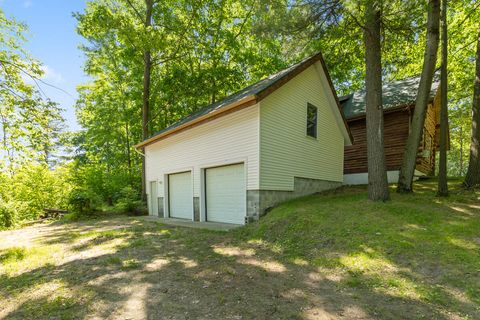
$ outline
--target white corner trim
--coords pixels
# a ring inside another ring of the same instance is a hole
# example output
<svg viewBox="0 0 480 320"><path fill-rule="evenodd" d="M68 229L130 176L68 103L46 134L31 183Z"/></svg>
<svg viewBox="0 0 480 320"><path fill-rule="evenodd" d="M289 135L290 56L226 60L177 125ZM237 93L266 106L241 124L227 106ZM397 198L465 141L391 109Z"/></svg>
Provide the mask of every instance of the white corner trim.
<svg viewBox="0 0 480 320"><path fill-rule="evenodd" d="M317 61L314 65L318 75L319 75L322 85L323 89L326 94L327 98L329 102L329 105L334 115L338 125L344 137L345 146L351 146L352 142L345 123L341 113L338 107L332 90L328 84L328 80L326 76L321 62Z"/></svg>
<svg viewBox="0 0 480 320"><path fill-rule="evenodd" d="M343 185L367 185L368 183L368 174L366 171L365 173L345 174L344 175ZM387 171L387 179L389 184L396 183L398 183L399 175L399 171L397 170L393 170L395 171ZM415 170L414 177L414 181L418 180L419 177L426 176L425 174L417 170Z"/></svg>
<svg viewBox="0 0 480 320"><path fill-rule="evenodd" d="M343 184L346 185L367 185L368 183L368 173L366 172L364 173L344 174L344 179ZM397 170L394 171L387 171L387 179L389 184L392 183L398 183L399 171Z"/></svg>

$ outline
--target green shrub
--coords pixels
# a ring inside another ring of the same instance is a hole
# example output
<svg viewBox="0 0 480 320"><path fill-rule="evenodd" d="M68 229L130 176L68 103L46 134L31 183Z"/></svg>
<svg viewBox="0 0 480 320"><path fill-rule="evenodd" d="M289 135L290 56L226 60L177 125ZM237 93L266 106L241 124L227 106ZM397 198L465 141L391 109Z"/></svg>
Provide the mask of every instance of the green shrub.
<svg viewBox="0 0 480 320"><path fill-rule="evenodd" d="M138 215L138 212L141 212L140 208L142 207L142 201L141 203L139 192L128 186L121 189L116 196L116 202L115 206L116 210L120 211L120 212Z"/></svg>
<svg viewBox="0 0 480 320"><path fill-rule="evenodd" d="M65 209L67 205L68 194L70 193L71 185L68 181L69 171L69 166L57 167L54 171L46 166L33 163L27 163L22 166L17 168L14 174L10 175L4 175L0 182L0 197L10 200L10 212L14 208L15 221L18 222L38 219L44 212L44 208L61 209Z"/></svg>
<svg viewBox="0 0 480 320"><path fill-rule="evenodd" d="M100 205L101 201L100 197L96 194L88 190L74 189L71 193L68 201L69 207L72 211L81 215L86 214L88 215L94 213Z"/></svg>
<svg viewBox="0 0 480 320"><path fill-rule="evenodd" d="M75 170L72 171L72 182L77 188L93 192L100 197L104 205L109 207L114 206L121 201L123 203L118 205L121 206L129 203L124 202L131 202L139 199L139 192L135 191L141 188L140 180L137 175L133 176L128 170L123 170L123 168L118 168L115 170L108 169L105 163L91 163L85 164L77 163L75 166Z"/></svg>
<svg viewBox="0 0 480 320"><path fill-rule="evenodd" d="M5 228L10 228L14 226L16 222L16 218L17 214L15 206L10 202L6 202L1 199L0 200L0 229Z"/></svg>

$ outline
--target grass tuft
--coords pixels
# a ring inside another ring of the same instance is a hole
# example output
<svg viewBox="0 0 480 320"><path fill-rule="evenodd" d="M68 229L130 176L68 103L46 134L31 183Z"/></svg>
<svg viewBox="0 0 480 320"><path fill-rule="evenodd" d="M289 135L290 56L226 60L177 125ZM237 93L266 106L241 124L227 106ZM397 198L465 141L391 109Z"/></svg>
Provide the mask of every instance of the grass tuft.
<svg viewBox="0 0 480 320"><path fill-rule="evenodd" d="M123 261L122 261L121 265L121 269L124 270L128 270L135 269L140 267L140 264L138 260L134 259L128 259Z"/></svg>
<svg viewBox="0 0 480 320"><path fill-rule="evenodd" d="M13 248L9 248L4 252L0 253L0 262L7 264L8 263L19 261L23 260L26 256L27 254L27 250L23 247L11 247Z"/></svg>

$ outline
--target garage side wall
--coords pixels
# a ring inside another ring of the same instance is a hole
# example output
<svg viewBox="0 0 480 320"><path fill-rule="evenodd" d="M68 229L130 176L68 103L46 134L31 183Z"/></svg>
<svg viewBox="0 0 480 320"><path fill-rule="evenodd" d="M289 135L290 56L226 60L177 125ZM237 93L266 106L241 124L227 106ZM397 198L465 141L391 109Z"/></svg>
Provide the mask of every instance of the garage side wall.
<svg viewBox="0 0 480 320"><path fill-rule="evenodd" d="M317 64L308 68L266 98L260 102L260 189L247 191L247 215L255 219L263 214L270 208L290 199L299 197L336 188L342 185L343 179L343 164L345 139L334 112L338 107L334 100L321 65ZM307 104L313 104L317 109L317 138L307 136Z"/></svg>
<svg viewBox="0 0 480 320"><path fill-rule="evenodd" d="M165 196L165 176L172 173L192 170L194 205L197 214L201 192L200 188L202 168L210 167L242 162L245 164L247 190L258 190L259 186L259 105L254 105L176 134L145 147L146 163L146 182L158 181L158 192L157 196L161 201ZM147 182L147 193L152 196Z"/></svg>
<svg viewBox="0 0 480 320"><path fill-rule="evenodd" d="M344 137L332 110L331 99L327 96L329 87L320 76L320 68L312 65L269 96L260 102L260 190L295 191L295 178L315 179L324 181L343 182ZM317 132L317 139L306 135L307 115L307 103L313 104L318 109Z"/></svg>

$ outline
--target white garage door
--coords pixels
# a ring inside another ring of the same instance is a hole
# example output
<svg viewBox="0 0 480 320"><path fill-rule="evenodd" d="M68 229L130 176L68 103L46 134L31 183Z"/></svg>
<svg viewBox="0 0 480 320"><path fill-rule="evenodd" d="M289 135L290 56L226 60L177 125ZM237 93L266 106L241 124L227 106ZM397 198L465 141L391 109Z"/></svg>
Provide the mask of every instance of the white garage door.
<svg viewBox="0 0 480 320"><path fill-rule="evenodd" d="M184 172L182 173L170 174L168 179L168 186L169 190L168 194L169 200L169 216L173 218L190 219L191 221L193 214L193 198L191 176L191 172Z"/></svg>
<svg viewBox="0 0 480 320"><path fill-rule="evenodd" d="M240 224L244 224L246 212L246 190L244 168L243 164L232 165L206 169L205 177L206 185L206 202L207 220L217 222Z"/></svg>

